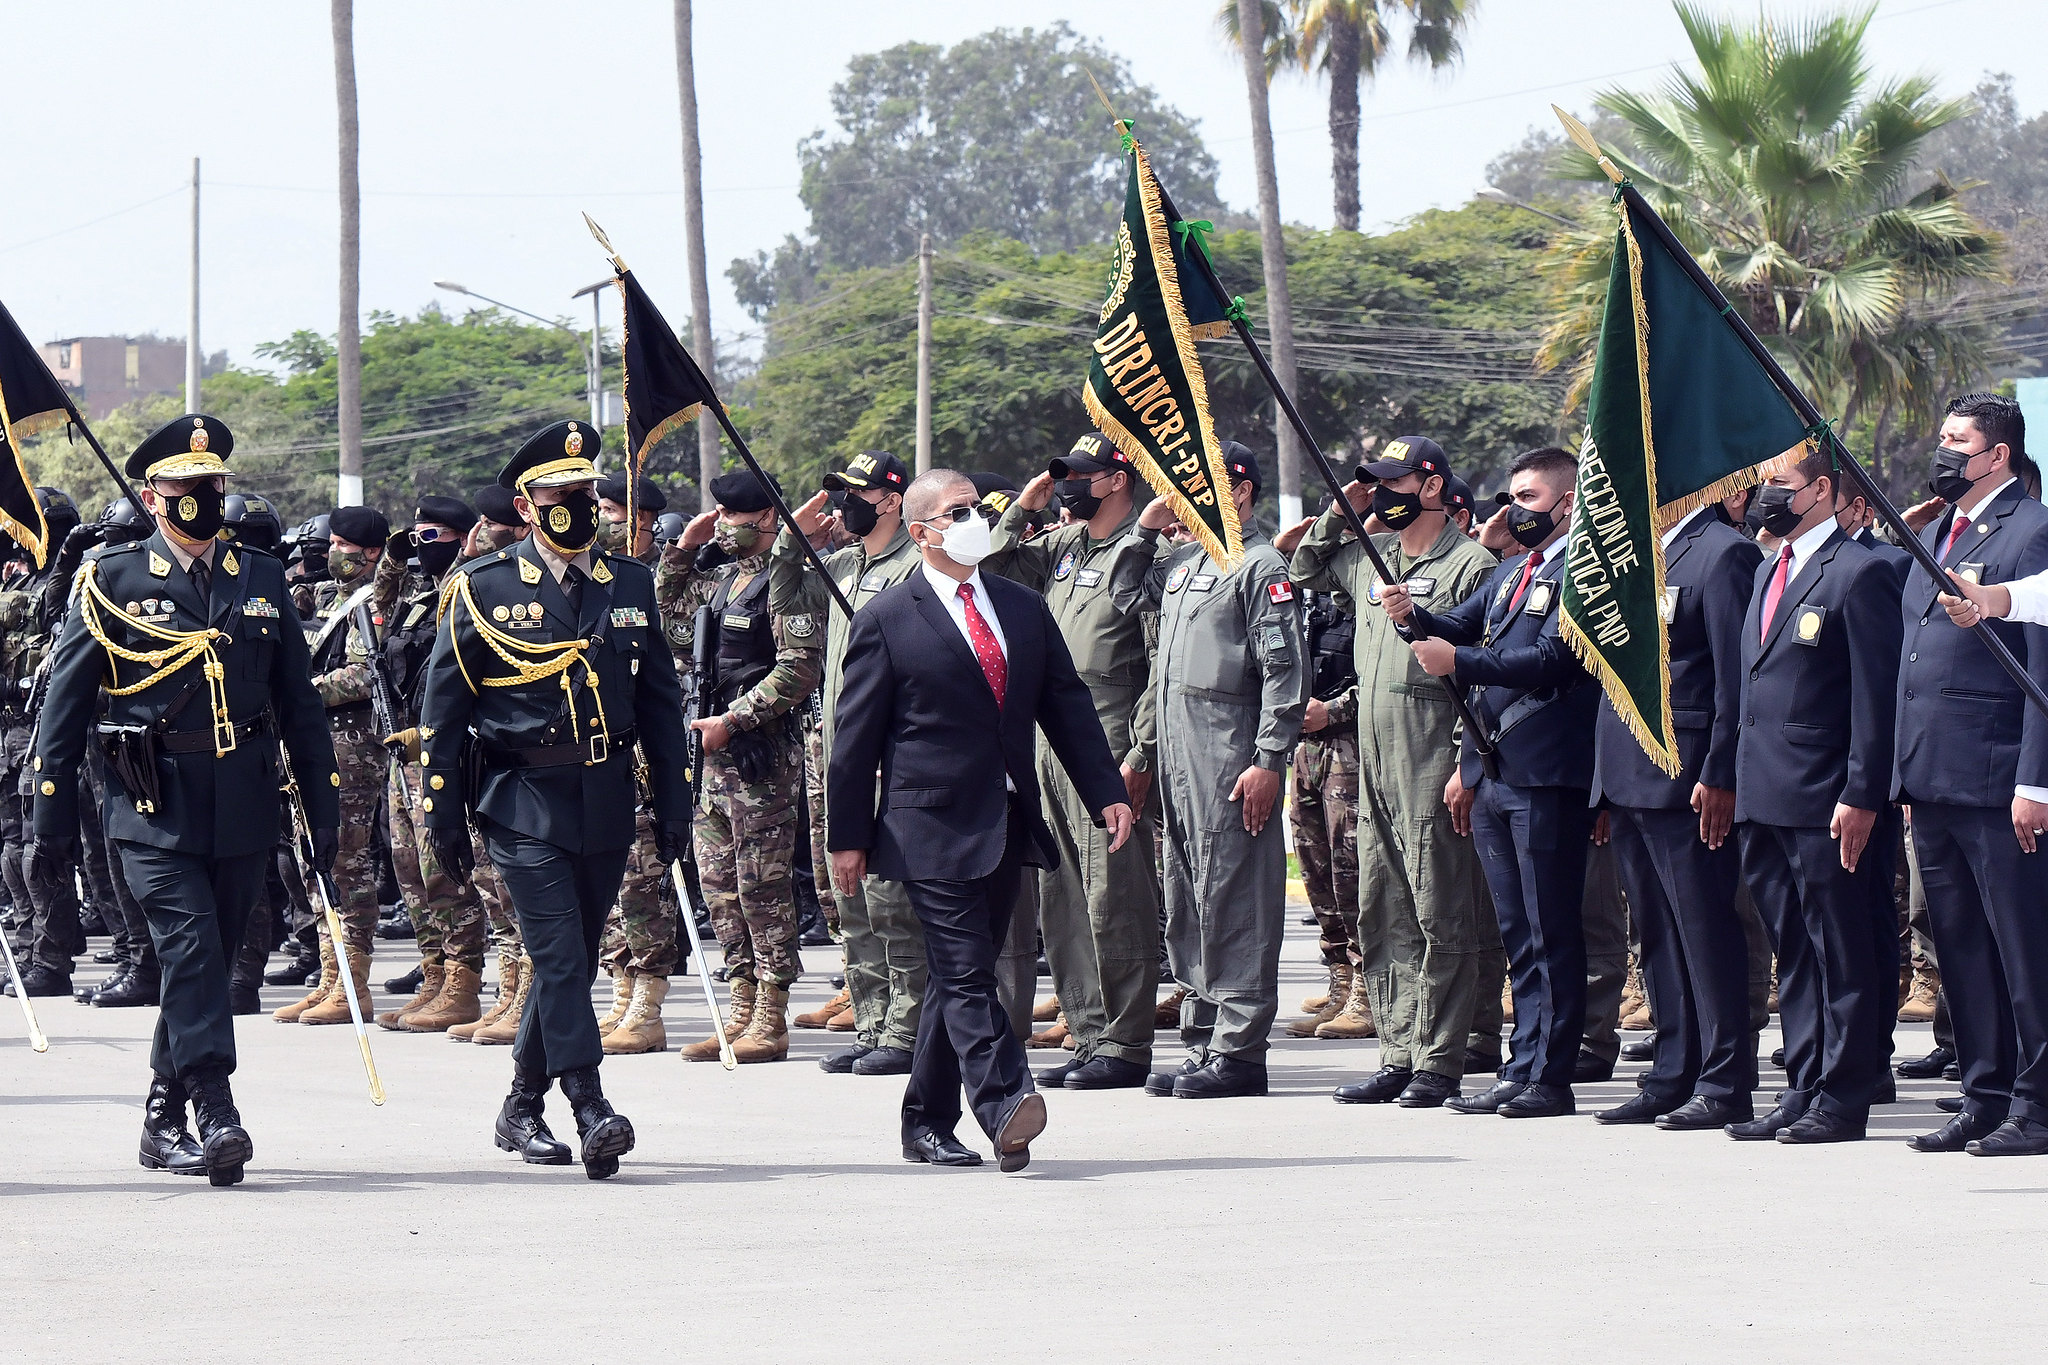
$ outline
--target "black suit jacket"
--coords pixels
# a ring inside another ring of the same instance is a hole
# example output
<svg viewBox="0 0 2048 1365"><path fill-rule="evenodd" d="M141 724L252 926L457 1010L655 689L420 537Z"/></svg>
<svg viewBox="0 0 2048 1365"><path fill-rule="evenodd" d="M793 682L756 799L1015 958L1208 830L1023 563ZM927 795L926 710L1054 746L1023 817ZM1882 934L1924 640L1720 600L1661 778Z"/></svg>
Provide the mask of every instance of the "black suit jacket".
<svg viewBox="0 0 2048 1365"><path fill-rule="evenodd" d="M1760 640L1762 603L1778 557L1767 558L1758 567L1743 629L1743 721L1737 757L1736 819L1790 827L1827 827L1837 803L1880 812L1889 804L1893 748L1893 699L1899 659L1899 617L1890 567L1836 529L1783 592L1768 640Z"/></svg>
<svg viewBox="0 0 2048 1365"><path fill-rule="evenodd" d="M1640 808L1688 809L1696 783L1732 790L1736 780L1736 755L1742 676L1742 626L1761 553L1755 544L1706 509L1694 514L1666 550L1670 697L1680 764L1678 776L1668 777L1648 758L1609 700L1602 699L1597 723L1593 800Z"/></svg>
<svg viewBox="0 0 2048 1365"><path fill-rule="evenodd" d="M1503 562L1467 600L1439 615L1418 607L1414 614L1427 631L1456 645L1455 681L1473 690L1473 711L1487 729L1510 726L1496 743L1501 780L1511 786L1588 788L1592 778L1592 731L1599 690L1558 633L1560 584L1565 565L1565 540L1551 546L1520 601L1509 608L1528 556L1521 554ZM1476 788L1482 773L1471 734L1464 736L1461 769L1466 788ZM1524 698L1552 700L1517 723L1518 705Z"/></svg>
<svg viewBox="0 0 2048 1365"><path fill-rule="evenodd" d="M1869 528L1865 528L1854 538L1855 542L1876 556L1891 570L1902 590L1914 566L1914 560L1909 553L1897 546L1876 536Z"/></svg>
<svg viewBox="0 0 2048 1365"><path fill-rule="evenodd" d="M2048 630L2001 621L1967 629L1955 626L1935 600L1940 588L1916 563L1908 579L1901 606L1903 640L1898 682L1896 750L1892 789L1895 799L2003 809L2013 800L2015 785L2048 786L2048 722L2030 706L1982 641L1970 637L1980 630L1994 630L2032 677L2048 688ZM2016 482L2003 489L1974 519L1945 558L1939 554L1952 528L1953 511L1924 530L1921 541L1948 569L1970 564L1979 582L1995 584L2048 570L2048 511Z"/></svg>
<svg viewBox="0 0 2048 1365"><path fill-rule="evenodd" d="M1024 860L1053 868L1059 860L1042 814L1034 760L1036 732L1042 730L1088 808L1095 813L1128 799L1088 690L1078 677L1058 627L1038 593L992 574L982 574L981 611L995 611L1009 657L1005 702L999 709L977 658L920 569L879 595L853 616L837 709L827 788L829 849L869 851L869 873L892 880L970 880L994 873L1006 850L1009 806L1004 776L1014 785L1036 846Z"/></svg>

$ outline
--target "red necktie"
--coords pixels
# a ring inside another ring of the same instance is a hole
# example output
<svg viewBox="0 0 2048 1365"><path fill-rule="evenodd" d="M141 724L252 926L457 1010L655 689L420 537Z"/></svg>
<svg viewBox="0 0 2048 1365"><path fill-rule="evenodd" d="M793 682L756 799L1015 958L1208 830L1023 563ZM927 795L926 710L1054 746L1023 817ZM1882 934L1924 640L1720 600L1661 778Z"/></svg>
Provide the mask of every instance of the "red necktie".
<svg viewBox="0 0 2048 1365"><path fill-rule="evenodd" d="M1788 543L1784 548L1767 590L1763 606L1761 633L1762 640L1768 641L1778 604L1789 579L1789 569L1794 557L1792 546Z"/></svg>
<svg viewBox="0 0 2048 1365"><path fill-rule="evenodd" d="M1961 517L1959 513L1955 520L1950 535L1941 555L1941 559L1945 561L1953 551L1964 530L1968 527L1970 518Z"/></svg>
<svg viewBox="0 0 2048 1365"><path fill-rule="evenodd" d="M975 606L973 586L963 582L957 590L962 601L970 640L999 708L1003 705L1006 693L1007 663L1000 645L988 624Z"/></svg>
<svg viewBox="0 0 2048 1365"><path fill-rule="evenodd" d="M1542 564L1543 554L1539 551L1531 554L1525 564L1525 568L1510 599L1509 613L1512 614L1524 596L1536 569Z"/></svg>

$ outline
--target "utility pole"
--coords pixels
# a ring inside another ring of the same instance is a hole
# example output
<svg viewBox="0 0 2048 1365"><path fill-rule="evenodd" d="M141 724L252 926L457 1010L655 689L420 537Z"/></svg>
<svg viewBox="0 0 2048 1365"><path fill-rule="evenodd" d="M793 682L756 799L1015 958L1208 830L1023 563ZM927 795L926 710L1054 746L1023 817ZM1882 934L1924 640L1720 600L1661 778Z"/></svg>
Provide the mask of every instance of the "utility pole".
<svg viewBox="0 0 2048 1365"><path fill-rule="evenodd" d="M918 474L928 472L932 466L932 433L931 350L933 315L931 236L926 232L921 237L918 261L918 325L916 371L916 404L915 469Z"/></svg>
<svg viewBox="0 0 2048 1365"><path fill-rule="evenodd" d="M1300 391L1270 117L1268 81L1264 60L1263 14L1260 0L1236 0L1253 133L1253 146L1258 189L1263 269L1273 368L1282 387L1293 397ZM1303 516L1302 453L1297 433L1276 402L1274 422L1278 471L1277 501L1280 527L1291 526Z"/></svg>
<svg viewBox="0 0 2048 1365"><path fill-rule="evenodd" d="M340 297L337 360L339 446L337 501L342 507L364 503L362 440L360 322L360 244L359 124L353 46L353 0L331 0L331 23L334 47L339 134L340 247Z"/></svg>
<svg viewBox="0 0 2048 1365"><path fill-rule="evenodd" d="M701 147L694 75L692 0L675 0L674 20L682 141L693 357L707 380L716 384L704 226ZM700 500L702 509L709 512L715 505L710 485L719 475L723 456L717 421L706 413L697 421Z"/></svg>
<svg viewBox="0 0 2048 1365"><path fill-rule="evenodd" d="M186 412L195 414L201 410L201 383L203 364L200 335L200 159L195 156L192 165L190 291L186 367Z"/></svg>

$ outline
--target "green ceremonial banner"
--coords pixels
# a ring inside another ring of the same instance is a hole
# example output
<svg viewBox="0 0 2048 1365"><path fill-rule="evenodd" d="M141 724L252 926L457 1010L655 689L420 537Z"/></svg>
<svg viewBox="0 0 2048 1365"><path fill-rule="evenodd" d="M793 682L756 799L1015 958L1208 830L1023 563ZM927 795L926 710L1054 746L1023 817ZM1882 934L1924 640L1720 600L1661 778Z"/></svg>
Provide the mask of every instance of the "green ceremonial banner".
<svg viewBox="0 0 2048 1365"><path fill-rule="evenodd" d="M1216 335L1229 328L1222 305L1195 270L1184 269L1186 250L1205 250L1199 236L1209 225L1182 224L1159 186L1143 148L1125 131L1131 164L1124 215L1118 229L1110 281L1084 385L1084 403L1093 419L1169 502L1180 521L1222 567L1234 566L1242 554L1241 532L1227 472L1209 413L1205 377L1195 346L1198 335Z"/></svg>
<svg viewBox="0 0 2048 1365"><path fill-rule="evenodd" d="M1807 425L1705 293L1653 232L1640 231L1630 215L1649 211L1616 194L1620 223L1588 404L1588 429L1581 449L1562 597L1560 630L1654 762L1674 776L1680 766L1670 705L1664 559L1656 514L1662 512L1667 527L1699 507L1767 477L1778 458L1804 455Z"/></svg>

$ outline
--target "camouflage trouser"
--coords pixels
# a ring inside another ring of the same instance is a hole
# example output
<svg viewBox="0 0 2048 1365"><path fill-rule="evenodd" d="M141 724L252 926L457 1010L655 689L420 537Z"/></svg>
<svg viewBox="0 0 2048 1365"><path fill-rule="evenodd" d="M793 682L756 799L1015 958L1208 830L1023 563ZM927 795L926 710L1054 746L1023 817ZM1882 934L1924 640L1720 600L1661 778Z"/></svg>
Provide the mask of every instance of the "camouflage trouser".
<svg viewBox="0 0 2048 1365"><path fill-rule="evenodd" d="M484 910L490 939L502 960L517 959L524 956L524 942L509 895L489 859L486 845L480 834L472 834L475 868L472 877Z"/></svg>
<svg viewBox="0 0 2048 1365"><path fill-rule="evenodd" d="M371 958L378 919L377 876L372 850L374 825L384 817L387 790L386 773L391 754L368 729L336 729L333 735L340 789L339 853L332 874L341 899L334 907L342 922L351 962L366 964ZM322 943L330 937L324 914L319 917L318 932ZM308 886L308 894L318 906L318 890Z"/></svg>
<svg viewBox="0 0 2048 1365"><path fill-rule="evenodd" d="M33 842L30 828L32 799L21 778L33 779L33 772L24 771L33 732L26 726L9 726L4 737L4 754L12 772L0 797L11 816L0 836L7 862L6 880L21 926L16 941L26 952L17 952L18 965L25 969L32 963L69 976L76 956L88 946L80 924L77 884L69 868L55 878L40 880L29 877L29 849Z"/></svg>
<svg viewBox="0 0 2048 1365"><path fill-rule="evenodd" d="M813 717L813 709L807 705L803 727L804 745L805 786L810 823L810 854L821 909L828 928L836 938L839 933L839 915L837 899L833 893L827 838L826 762L822 724Z"/></svg>
<svg viewBox="0 0 2048 1365"><path fill-rule="evenodd" d="M635 840L629 852L618 898L608 918L600 959L608 970L628 968L643 974L666 977L674 973L678 959L679 907L667 868L656 855L655 822L652 814L644 810L637 815Z"/></svg>
<svg viewBox="0 0 2048 1365"><path fill-rule="evenodd" d="M445 874L427 841L422 801L425 791L421 766L408 762L392 762L387 785L387 793L394 871L412 919L423 966L453 961L480 973L483 966L485 913L475 885L456 881Z"/></svg>
<svg viewBox="0 0 2048 1365"><path fill-rule="evenodd" d="M1305 736L1295 750L1291 764L1288 808L1293 842L1308 900L1318 923L1323 961L1328 965L1358 964L1359 873L1356 834L1359 776L1356 733L1348 727L1341 734L1328 738Z"/></svg>
<svg viewBox="0 0 2048 1365"><path fill-rule="evenodd" d="M795 786L801 775L802 751L800 739L786 739L780 722L770 722L773 769L766 780L754 784L743 781L727 750L705 755L700 808L694 834L699 871L708 908L730 976L785 987L801 975L797 915L791 869L797 846Z"/></svg>

